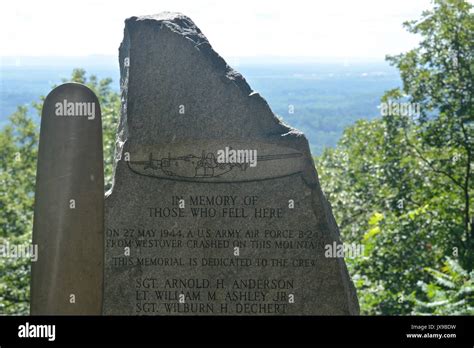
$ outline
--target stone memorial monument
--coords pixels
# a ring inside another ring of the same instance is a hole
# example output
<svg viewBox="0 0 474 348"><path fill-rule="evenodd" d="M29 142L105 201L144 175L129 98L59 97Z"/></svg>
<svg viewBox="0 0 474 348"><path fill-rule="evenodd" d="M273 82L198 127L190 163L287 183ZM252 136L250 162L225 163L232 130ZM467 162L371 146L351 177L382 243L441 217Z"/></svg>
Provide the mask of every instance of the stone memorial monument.
<svg viewBox="0 0 474 348"><path fill-rule="evenodd" d="M33 233L33 244L38 245L38 260L32 263L31 292L31 302L30 307L32 315L52 315L79 314L98 315L102 313L104 254L104 182L101 115L99 101L93 92L85 86L77 83L68 83L55 88L45 99L42 112L36 182Z"/></svg>
<svg viewBox="0 0 474 348"><path fill-rule="evenodd" d="M303 134L285 124L275 116L265 100L215 52L199 28L186 16L176 13L162 13L154 16L132 17L126 20L124 38L119 51L122 97L121 118L118 133L113 185L105 199L105 281L103 313L110 315L357 315L359 311L357 296L342 257L327 257L326 249L341 244L338 229L329 204L322 193L307 140Z"/></svg>

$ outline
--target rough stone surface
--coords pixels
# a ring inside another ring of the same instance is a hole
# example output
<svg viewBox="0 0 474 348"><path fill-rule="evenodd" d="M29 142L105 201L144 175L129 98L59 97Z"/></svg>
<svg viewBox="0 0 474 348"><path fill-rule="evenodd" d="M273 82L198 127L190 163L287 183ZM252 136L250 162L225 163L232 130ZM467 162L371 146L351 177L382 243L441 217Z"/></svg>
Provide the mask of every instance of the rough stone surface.
<svg viewBox="0 0 474 348"><path fill-rule="evenodd" d="M325 245L340 242L338 229L329 204L322 193L307 141L304 135L282 123L272 112L265 100L250 88L243 77L235 71L214 51L204 35L188 17L174 13L163 13L155 16L127 18L120 54L122 93L122 113L118 133L114 183L106 198L106 225L105 314L154 315L172 314L201 315L243 314L248 315L339 315L359 313L357 298L343 259L325 257ZM229 149L257 150L257 166L217 162L218 150Z"/></svg>

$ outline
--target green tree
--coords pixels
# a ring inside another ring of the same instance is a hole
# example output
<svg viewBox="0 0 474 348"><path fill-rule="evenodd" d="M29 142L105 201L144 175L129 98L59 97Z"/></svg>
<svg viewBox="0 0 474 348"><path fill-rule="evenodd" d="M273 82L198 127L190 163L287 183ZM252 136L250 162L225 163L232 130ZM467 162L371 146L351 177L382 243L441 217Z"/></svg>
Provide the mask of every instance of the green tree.
<svg viewBox="0 0 474 348"><path fill-rule="evenodd" d="M0 193L0 244L4 247L20 244L31 244L31 234L33 214L33 207L34 179L36 172L36 166L38 135L37 126L27 114L27 108L19 107L17 111L11 115L9 124L0 133ZM28 313L29 285L29 261L24 259L4 258L3 256L0 260L0 313L10 314L23 313Z"/></svg>
<svg viewBox="0 0 474 348"><path fill-rule="evenodd" d="M473 266L472 206L470 202L473 192L472 178L473 124L472 93L474 89L472 76L474 45L474 18L469 3L458 0L436 0L432 10L423 12L421 20L404 24L408 30L421 36L420 46L402 55L387 58L400 70L404 88L388 91L382 99L382 105L409 105L420 111L418 115L407 115L400 109L393 108L381 118L370 122L361 120L345 131L336 148L327 150L316 160L324 190L333 206L344 240L365 245L365 256L349 261L349 267L357 286L363 312L367 314L398 314L411 313L417 300L429 300L419 284L427 284L433 279L425 269L439 269L447 255L457 259L469 274Z"/></svg>
<svg viewBox="0 0 474 348"><path fill-rule="evenodd" d="M399 115L389 115L387 122L390 132L396 135L401 130L405 135L411 132L411 136L406 135L405 140L410 147L412 154L426 165L437 175L446 177L450 186L461 195L461 214L452 214L458 223L449 230L456 235L456 244L462 249L461 263L471 271L474 265L474 230L471 218L473 209L470 203L472 195L472 168L474 145L474 109L473 104L474 82L474 17L471 4L462 0L436 0L433 10L424 12L421 20L404 23L409 32L420 35L422 39L418 47L404 54L388 57L389 61L399 69L403 83L403 91L408 97L408 102L420 104L420 117L416 122ZM393 91L385 97L400 101L401 91ZM420 144L415 144L412 140L413 136L421 139Z"/></svg>
<svg viewBox="0 0 474 348"><path fill-rule="evenodd" d="M429 284L421 281L419 285L425 294L426 301L415 299L414 314L459 315L474 314L474 271L468 272L455 260L448 258L442 267L441 271L426 267L425 271L431 275L433 279Z"/></svg>
<svg viewBox="0 0 474 348"><path fill-rule="evenodd" d="M10 116L8 125L0 131L0 192L0 242L2 246L17 244L31 244L37 154L39 135L39 129L37 119L29 115L27 107L19 107L17 111ZM120 108L120 95L111 89L111 79L98 80L94 75L87 77L84 69L74 69L69 81L85 84L95 92L101 104L103 128L104 158L104 165L106 190L111 184L113 155L114 155L115 132ZM30 261L23 259L0 258L0 314L28 314L29 307ZM33 104L39 116L41 112L44 97L40 97L40 102Z"/></svg>

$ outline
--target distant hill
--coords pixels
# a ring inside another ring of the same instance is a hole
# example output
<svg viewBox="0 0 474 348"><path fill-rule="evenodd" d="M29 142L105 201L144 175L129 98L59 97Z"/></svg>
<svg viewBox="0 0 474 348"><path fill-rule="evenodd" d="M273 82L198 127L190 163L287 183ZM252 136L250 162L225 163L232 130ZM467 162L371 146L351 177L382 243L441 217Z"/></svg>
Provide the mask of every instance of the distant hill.
<svg viewBox="0 0 474 348"><path fill-rule="evenodd" d="M314 154L318 154L326 147L335 145L344 128L361 118L370 119L380 115L377 107L384 92L401 84L397 71L388 66L385 62L344 62L284 61L280 60L264 62L245 60L230 60L229 64L244 75L251 87L263 96L276 114L283 118L286 123L304 132L307 136ZM119 90L119 75L118 64L110 57L103 57L35 59L29 58L18 60L3 58L0 67L0 126L5 125L8 117L15 110L17 105L22 105L37 101L40 95L46 95L50 90L52 85L60 83L62 78L68 78L73 68L80 67L101 78L110 77L114 80L114 89Z"/></svg>

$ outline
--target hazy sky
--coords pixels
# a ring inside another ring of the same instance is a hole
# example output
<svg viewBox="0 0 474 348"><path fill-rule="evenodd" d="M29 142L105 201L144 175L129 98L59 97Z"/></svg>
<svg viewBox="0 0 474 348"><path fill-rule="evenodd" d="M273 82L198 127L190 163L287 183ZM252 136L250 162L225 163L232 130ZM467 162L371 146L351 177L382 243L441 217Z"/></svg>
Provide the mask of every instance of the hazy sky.
<svg viewBox="0 0 474 348"><path fill-rule="evenodd" d="M422 11L432 6L430 0L200 0L111 0L107 1L75 0L1 0L0 5L0 56L71 56L100 54L116 55L123 33L124 19L131 16L169 11L181 12L189 16L201 29L216 50L225 57L246 56L258 56L368 58L382 58L388 53L394 54L407 50L417 44L417 38L403 30L402 23L406 20L418 18Z"/></svg>

